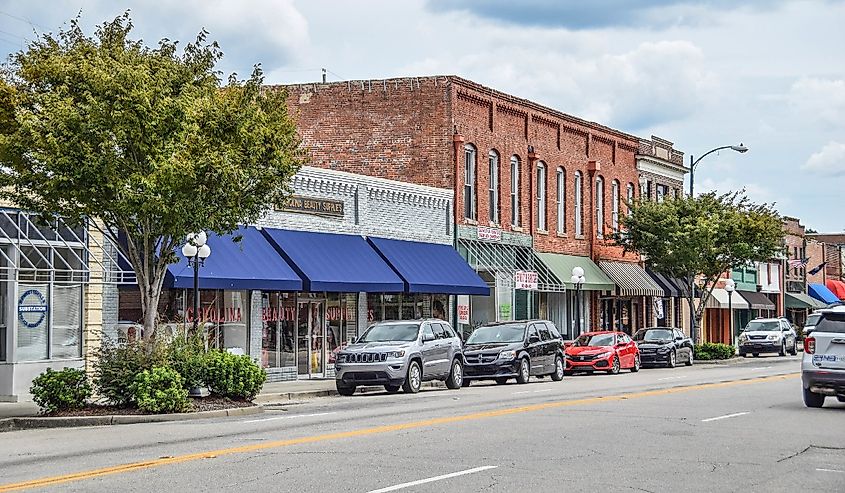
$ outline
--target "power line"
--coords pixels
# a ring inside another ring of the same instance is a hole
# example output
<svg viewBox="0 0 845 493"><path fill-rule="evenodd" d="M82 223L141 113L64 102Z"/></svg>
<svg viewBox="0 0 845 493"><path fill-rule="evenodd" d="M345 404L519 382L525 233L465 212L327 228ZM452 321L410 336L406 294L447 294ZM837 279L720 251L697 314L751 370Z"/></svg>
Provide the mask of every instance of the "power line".
<svg viewBox="0 0 845 493"><path fill-rule="evenodd" d="M33 29L37 26L43 29L48 30L51 28L38 24L34 23L28 19L18 16L9 13L4 11L0 11L0 13L11 18L24 22L30 25Z"/></svg>

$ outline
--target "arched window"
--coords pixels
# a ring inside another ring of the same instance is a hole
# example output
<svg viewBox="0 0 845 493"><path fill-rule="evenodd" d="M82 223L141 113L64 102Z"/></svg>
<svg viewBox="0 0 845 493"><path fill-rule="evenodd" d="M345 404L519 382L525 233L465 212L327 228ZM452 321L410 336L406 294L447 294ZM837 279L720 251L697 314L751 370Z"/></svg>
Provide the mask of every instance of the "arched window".
<svg viewBox="0 0 845 493"><path fill-rule="evenodd" d="M575 207L575 235L578 236L583 235L583 204L582 175L580 171L576 171L574 181Z"/></svg>
<svg viewBox="0 0 845 493"><path fill-rule="evenodd" d="M596 178L595 191L596 228L596 238L604 238L604 179L600 176Z"/></svg>
<svg viewBox="0 0 845 493"><path fill-rule="evenodd" d="M566 232L566 178L565 171L562 167L557 168L556 176L557 220L557 232L562 234Z"/></svg>
<svg viewBox="0 0 845 493"><path fill-rule="evenodd" d="M618 180L613 180L612 185L612 231L617 234L619 230L619 217L620 195L620 184Z"/></svg>
<svg viewBox="0 0 845 493"><path fill-rule="evenodd" d="M629 183L627 186L627 212L630 217L632 212L631 210L634 200L634 193L635 189L633 183Z"/></svg>
<svg viewBox="0 0 845 493"><path fill-rule="evenodd" d="M539 160L537 170L537 228L544 231L547 230L546 211L546 164Z"/></svg>
<svg viewBox="0 0 845 493"><path fill-rule="evenodd" d="M520 194L520 160L518 156L514 155L510 159L511 169L511 209L512 225L517 227L521 225Z"/></svg>
<svg viewBox="0 0 845 493"><path fill-rule="evenodd" d="M464 180L464 210L466 219L477 220L476 209L476 150L473 145L467 144L464 149L465 153Z"/></svg>
<svg viewBox="0 0 845 493"><path fill-rule="evenodd" d="M488 191L489 195L488 199L489 211L489 221L494 224L499 224L499 154L494 150L489 151L489 187Z"/></svg>

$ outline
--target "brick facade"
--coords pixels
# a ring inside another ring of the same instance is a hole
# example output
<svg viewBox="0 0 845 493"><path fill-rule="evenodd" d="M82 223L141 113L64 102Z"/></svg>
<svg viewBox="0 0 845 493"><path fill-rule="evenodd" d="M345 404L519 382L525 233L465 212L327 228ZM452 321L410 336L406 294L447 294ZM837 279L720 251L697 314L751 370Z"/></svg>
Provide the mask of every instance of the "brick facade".
<svg viewBox="0 0 845 493"><path fill-rule="evenodd" d="M806 247L805 240L805 227L801 225L799 219L790 217L783 217L785 237L784 241L787 259L804 258ZM784 273L786 292L791 292L806 293L806 288L804 275L806 269L790 267L787 263Z"/></svg>

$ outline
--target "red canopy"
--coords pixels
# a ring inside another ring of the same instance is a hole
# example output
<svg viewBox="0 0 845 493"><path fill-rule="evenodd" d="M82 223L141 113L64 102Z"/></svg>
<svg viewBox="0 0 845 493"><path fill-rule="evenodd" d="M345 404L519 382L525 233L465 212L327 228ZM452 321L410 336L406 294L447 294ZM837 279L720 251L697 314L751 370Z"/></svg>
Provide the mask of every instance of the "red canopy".
<svg viewBox="0 0 845 493"><path fill-rule="evenodd" d="M845 300L845 282L831 279L826 281L826 287L831 291L841 300Z"/></svg>

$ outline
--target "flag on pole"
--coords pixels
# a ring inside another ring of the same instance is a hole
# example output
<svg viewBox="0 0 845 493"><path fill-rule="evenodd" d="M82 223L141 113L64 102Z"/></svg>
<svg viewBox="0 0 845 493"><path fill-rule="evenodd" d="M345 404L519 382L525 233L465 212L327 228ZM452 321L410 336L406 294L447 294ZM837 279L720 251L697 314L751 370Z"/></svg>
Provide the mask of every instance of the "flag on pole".
<svg viewBox="0 0 845 493"><path fill-rule="evenodd" d="M795 268L799 268L804 266L809 262L809 258L804 258L802 259L789 259L787 263L790 267Z"/></svg>
<svg viewBox="0 0 845 493"><path fill-rule="evenodd" d="M825 267L828 262L823 262L823 263L814 268L809 271L808 270L808 274L813 275L817 274L819 272Z"/></svg>

